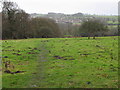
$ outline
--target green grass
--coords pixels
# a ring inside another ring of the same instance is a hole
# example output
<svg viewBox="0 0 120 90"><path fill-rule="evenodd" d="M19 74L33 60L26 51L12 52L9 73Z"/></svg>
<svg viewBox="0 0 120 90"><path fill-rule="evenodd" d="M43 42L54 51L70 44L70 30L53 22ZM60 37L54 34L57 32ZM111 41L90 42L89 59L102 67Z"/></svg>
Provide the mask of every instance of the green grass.
<svg viewBox="0 0 120 90"><path fill-rule="evenodd" d="M5 61L10 60L16 68L14 69L10 68L11 71L18 71L16 70L27 71L23 73L13 74L3 73L3 87L9 88L14 87L18 88L19 87L32 87L34 84L34 87L39 88L91 88L117 88L118 86L118 38L117 36L115 37L98 37L95 39L89 39L89 41L86 37L78 38L58 38L38 39L14 40L7 40L3 41L3 57L8 55L8 58L3 58L3 62L5 59ZM29 56L28 52L32 49L33 51L31 52L37 52L37 54L30 54ZM18 53L22 55L15 55L11 54L17 52L18 51L16 50L20 50L20 52ZM14 51L4 51L7 50L12 50L15 49ZM31 46L31 49L27 48ZM38 48L35 51L34 48ZM19 64L23 64L24 65L19 65ZM4 67L3 65L3 69L4 71ZM41 61L44 60L46 61Z"/></svg>
<svg viewBox="0 0 120 90"><path fill-rule="evenodd" d="M0 58L0 90L2 87L2 59ZM3 57L2 56L2 41L0 41L0 57Z"/></svg>
<svg viewBox="0 0 120 90"><path fill-rule="evenodd" d="M112 22L114 21L109 21L106 23L111 24L118 24L118 21Z"/></svg>
<svg viewBox="0 0 120 90"><path fill-rule="evenodd" d="M5 66L4 62L9 61L10 61L10 67L8 67L8 70L12 71L10 72L21 71L26 71L23 73L13 74L3 73L3 88L14 88L25 87L29 82L31 78L32 74L35 70L34 67L36 67L36 63L37 57L40 51L38 51L40 50L35 48L39 48L40 42L40 40L34 39L30 39L28 40L5 40L3 41L2 50L3 56L2 54L3 60L2 58L3 64L3 71L6 70L4 64ZM29 54L27 53L31 52L34 54ZM7 58L3 58L5 57L7 56Z"/></svg>

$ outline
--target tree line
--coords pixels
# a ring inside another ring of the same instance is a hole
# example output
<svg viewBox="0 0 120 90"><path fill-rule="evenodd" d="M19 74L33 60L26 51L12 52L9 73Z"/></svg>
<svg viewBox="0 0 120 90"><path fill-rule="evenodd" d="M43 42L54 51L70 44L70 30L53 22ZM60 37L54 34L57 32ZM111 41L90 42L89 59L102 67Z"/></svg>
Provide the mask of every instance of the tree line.
<svg viewBox="0 0 120 90"><path fill-rule="evenodd" d="M20 9L16 3L8 1L3 1L2 4L3 5L2 10L2 39L17 39L34 38L54 38L63 37L67 35L71 35L72 37L76 37L85 36L89 38L92 37L95 39L96 36L103 36L107 35L108 31L109 31L107 25L104 21L96 19L89 19L85 21L83 21L81 25L73 25L72 23L68 23L64 24L57 23L53 20L52 19L44 18L36 17L38 18L33 18L27 13L24 10Z"/></svg>
<svg viewBox="0 0 120 90"><path fill-rule="evenodd" d="M17 4L13 2L5 1L1 3L3 4L2 12L2 39L16 39L33 38L48 38L59 37L61 36L60 31L58 26L55 22L55 21L50 19L44 18L31 18L30 15L23 10L19 8Z"/></svg>

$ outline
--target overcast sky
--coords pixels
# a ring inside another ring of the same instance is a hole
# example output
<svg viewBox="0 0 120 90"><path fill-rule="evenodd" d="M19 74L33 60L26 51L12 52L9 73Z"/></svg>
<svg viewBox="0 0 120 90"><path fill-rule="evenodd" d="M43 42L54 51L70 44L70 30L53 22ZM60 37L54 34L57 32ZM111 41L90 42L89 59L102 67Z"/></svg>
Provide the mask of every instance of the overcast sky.
<svg viewBox="0 0 120 90"><path fill-rule="evenodd" d="M20 8L24 10L28 13L40 13L45 14L49 12L63 13L67 14L71 14L80 12L90 14L108 15L117 15L118 13L118 1L120 0L9 0L15 2L19 5Z"/></svg>

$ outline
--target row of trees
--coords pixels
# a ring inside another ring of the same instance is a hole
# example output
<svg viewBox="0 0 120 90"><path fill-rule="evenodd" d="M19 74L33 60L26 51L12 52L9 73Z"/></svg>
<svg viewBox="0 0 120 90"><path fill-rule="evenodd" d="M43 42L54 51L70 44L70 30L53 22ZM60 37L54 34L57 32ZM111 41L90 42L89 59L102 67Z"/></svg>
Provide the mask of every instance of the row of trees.
<svg viewBox="0 0 120 90"><path fill-rule="evenodd" d="M91 37L95 38L95 36L105 36L106 34L106 32L107 34L109 30L107 25L104 21L97 19L90 19L85 21L84 21L80 24L82 25L74 25L71 23L59 24L62 34L65 36L68 35L66 36L80 37L86 37L90 38Z"/></svg>
<svg viewBox="0 0 120 90"><path fill-rule="evenodd" d="M24 10L20 9L16 3L12 2L5 1L1 3L3 4L2 12L2 38L5 39L16 39L29 38L27 37L32 38L36 38L47 37L45 38L54 37L60 37L60 31L58 25L53 20L44 18L31 18L29 14L27 14Z"/></svg>
<svg viewBox="0 0 120 90"><path fill-rule="evenodd" d="M71 35L76 37L83 36L87 36L88 38L92 37L95 38L95 36L101 36L105 35L105 34L108 30L108 28L104 21L95 19L90 19L83 22L80 26L78 24L77 26L72 24L73 23L60 24L55 23L55 21L51 19L45 18L33 18L23 10L19 8L17 4L13 2L4 1L2 4L3 4L2 15L2 38L5 39L15 39L32 38L48 38L63 37L65 35Z"/></svg>

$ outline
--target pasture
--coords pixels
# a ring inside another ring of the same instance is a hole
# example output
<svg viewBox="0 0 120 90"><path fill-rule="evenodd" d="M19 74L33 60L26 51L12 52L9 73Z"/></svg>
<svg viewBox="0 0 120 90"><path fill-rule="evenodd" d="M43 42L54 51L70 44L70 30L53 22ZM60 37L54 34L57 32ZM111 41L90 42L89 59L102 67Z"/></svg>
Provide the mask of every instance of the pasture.
<svg viewBox="0 0 120 90"><path fill-rule="evenodd" d="M117 88L118 86L118 69L120 68L118 65L118 38L117 36L113 37L98 37L95 39L87 39L87 37L73 38L43 38L31 39L9 40L3 40L2 43L2 63L3 75L3 88L56 88Z"/></svg>

